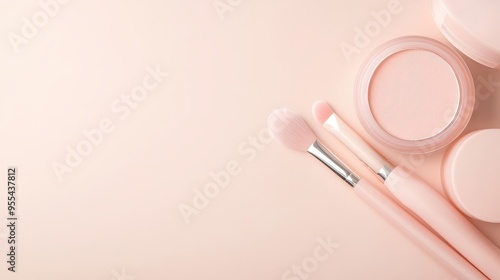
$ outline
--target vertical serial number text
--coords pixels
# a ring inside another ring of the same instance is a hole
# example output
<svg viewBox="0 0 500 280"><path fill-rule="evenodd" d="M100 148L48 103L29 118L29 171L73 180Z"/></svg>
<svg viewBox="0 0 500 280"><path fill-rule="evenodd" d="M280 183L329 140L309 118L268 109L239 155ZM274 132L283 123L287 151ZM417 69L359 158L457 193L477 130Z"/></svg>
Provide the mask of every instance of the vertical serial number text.
<svg viewBox="0 0 500 280"><path fill-rule="evenodd" d="M7 212L8 210L7 220L8 236L7 241L8 245L7 256L8 270L12 272L16 272L16 257L17 259L16 250L17 242L16 238L17 218L16 211L18 210L16 205L17 199L16 193L17 189L16 181L17 172L16 174L17 169L14 167L9 167L7 170Z"/></svg>

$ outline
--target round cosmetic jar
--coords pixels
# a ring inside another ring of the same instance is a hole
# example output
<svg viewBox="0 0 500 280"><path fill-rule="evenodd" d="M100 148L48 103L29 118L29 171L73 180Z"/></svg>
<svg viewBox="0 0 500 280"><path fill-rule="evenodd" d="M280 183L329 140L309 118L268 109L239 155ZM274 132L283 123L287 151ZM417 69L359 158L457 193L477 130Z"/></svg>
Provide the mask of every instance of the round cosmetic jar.
<svg viewBox="0 0 500 280"><path fill-rule="evenodd" d="M433 17L436 24L446 38L458 49L469 57L486 66L493 68L500 69L500 18L499 14L500 10L500 1L496 0L433 0Z"/></svg>
<svg viewBox="0 0 500 280"><path fill-rule="evenodd" d="M465 214L475 219L492 223L500 223L500 173L498 169L500 168L500 150L498 146L500 142L500 129L488 129L473 132L468 134L455 143L447 152L442 164L442 178L445 191L448 197L455 205L460 210Z"/></svg>
<svg viewBox="0 0 500 280"><path fill-rule="evenodd" d="M394 39L383 44L374 50L363 63L356 79L354 93L356 111L361 123L367 132L377 141L390 148L405 153L427 153L443 148L459 136L468 123L474 109L475 91L473 80L470 72L466 64L459 54L449 47L433 39L417 36L408 36Z"/></svg>

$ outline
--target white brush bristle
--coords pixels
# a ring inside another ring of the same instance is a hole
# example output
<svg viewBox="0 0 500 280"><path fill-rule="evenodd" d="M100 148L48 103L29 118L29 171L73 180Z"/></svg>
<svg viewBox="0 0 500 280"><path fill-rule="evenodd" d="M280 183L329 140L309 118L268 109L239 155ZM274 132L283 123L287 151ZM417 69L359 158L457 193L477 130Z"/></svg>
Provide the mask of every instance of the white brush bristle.
<svg viewBox="0 0 500 280"><path fill-rule="evenodd" d="M271 113L268 119L268 126L274 138L280 143L289 148L300 151L307 151L309 148L317 138L305 121L300 115L289 109L284 108L282 109L277 109Z"/></svg>
<svg viewBox="0 0 500 280"><path fill-rule="evenodd" d="M321 100L318 101L317 101L313 104L313 108L312 110L314 118L318 123L323 124L327 121L327 120L334 112L332 108L325 101Z"/></svg>

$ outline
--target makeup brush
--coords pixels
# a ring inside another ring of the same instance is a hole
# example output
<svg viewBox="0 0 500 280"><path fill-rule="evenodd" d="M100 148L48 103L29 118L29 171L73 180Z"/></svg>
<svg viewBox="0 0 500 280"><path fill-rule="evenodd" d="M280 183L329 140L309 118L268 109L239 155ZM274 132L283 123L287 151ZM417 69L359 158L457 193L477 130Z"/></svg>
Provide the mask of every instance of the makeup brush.
<svg viewBox="0 0 500 280"><path fill-rule="evenodd" d="M461 279L487 279L480 272L449 246L425 227L393 201L384 194L379 191L367 181L361 178L357 175L338 158L334 155L321 143L301 116L288 109L279 109L270 114L268 121L268 125L274 138L280 143L289 148L302 152L307 152L312 155L323 163L354 189L354 192L376 211L406 235L457 276Z"/></svg>
<svg viewBox="0 0 500 280"><path fill-rule="evenodd" d="M337 115L325 101L318 101L313 106L313 114L316 121L320 123L349 149L374 172L381 178L389 191L402 203L431 227L444 239L472 264L488 277L492 279L500 279L500 249L480 231L443 197L427 184L407 169L401 166L395 167L369 145Z"/></svg>

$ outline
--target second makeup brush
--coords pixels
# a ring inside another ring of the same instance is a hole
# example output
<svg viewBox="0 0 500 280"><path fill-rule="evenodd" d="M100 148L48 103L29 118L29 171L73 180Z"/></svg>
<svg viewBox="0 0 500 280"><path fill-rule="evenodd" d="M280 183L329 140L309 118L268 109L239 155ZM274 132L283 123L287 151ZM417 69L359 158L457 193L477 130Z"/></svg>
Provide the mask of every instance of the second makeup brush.
<svg viewBox="0 0 500 280"><path fill-rule="evenodd" d="M435 230L445 240L471 263L479 269L483 274L492 279L500 279L500 251L493 242L492 242L443 197L427 184L407 169L401 166L393 166L371 147L334 112L332 108L324 101L318 101L313 106L313 114L316 120L320 123L383 180L385 186L398 200Z"/></svg>
<svg viewBox="0 0 500 280"><path fill-rule="evenodd" d="M433 256L457 276L461 279L486 279L482 274L461 256L406 212L398 205L384 194L379 191L367 181L358 176L338 158L334 155L320 142L304 120L297 114L287 109L275 110L269 117L268 125L271 129L274 138L283 145L295 150L303 152L307 152L322 162L353 188L355 193L374 209L411 239ZM279 126L277 124L278 120L281 122Z"/></svg>

